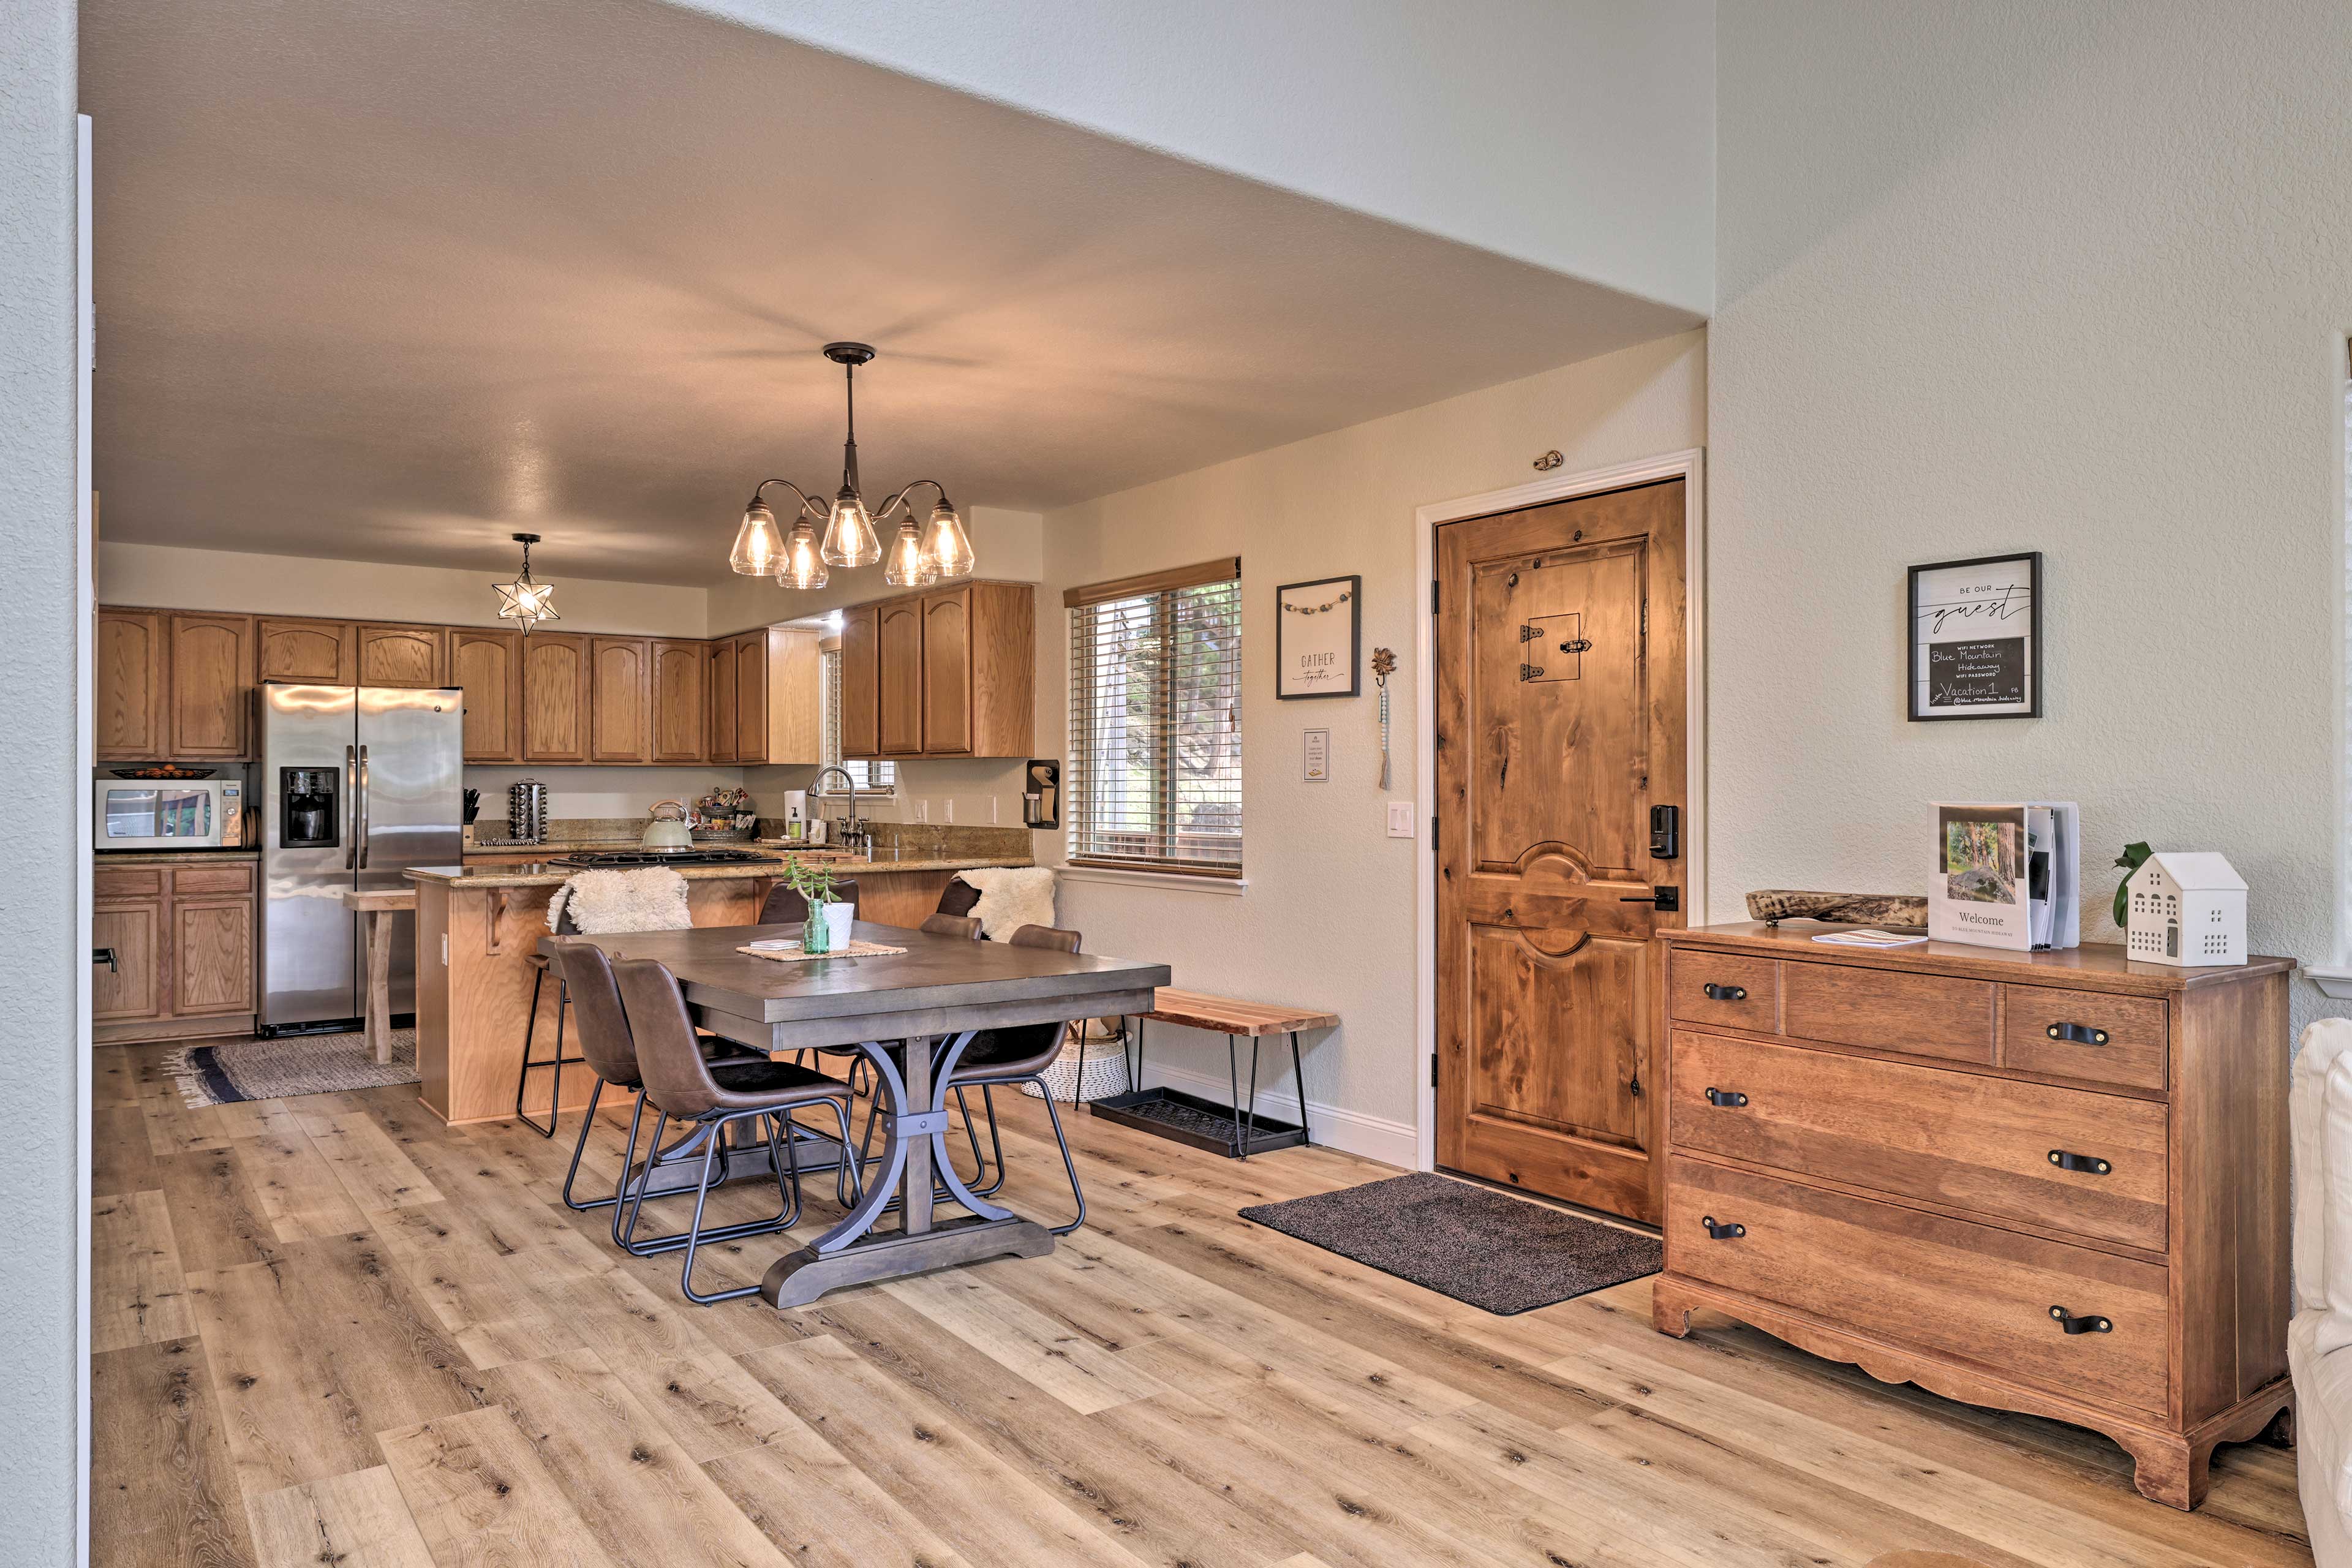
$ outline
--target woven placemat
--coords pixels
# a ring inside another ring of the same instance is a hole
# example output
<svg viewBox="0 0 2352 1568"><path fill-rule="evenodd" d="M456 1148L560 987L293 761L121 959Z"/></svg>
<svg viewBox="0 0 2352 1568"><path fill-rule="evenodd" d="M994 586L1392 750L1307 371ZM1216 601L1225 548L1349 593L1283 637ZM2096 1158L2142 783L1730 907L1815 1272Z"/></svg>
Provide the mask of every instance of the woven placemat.
<svg viewBox="0 0 2352 1568"><path fill-rule="evenodd" d="M738 948L738 952L775 961L789 963L838 956L855 957L904 954L908 949L854 939L845 947L814 953L804 952L797 942L774 945L751 944Z"/></svg>

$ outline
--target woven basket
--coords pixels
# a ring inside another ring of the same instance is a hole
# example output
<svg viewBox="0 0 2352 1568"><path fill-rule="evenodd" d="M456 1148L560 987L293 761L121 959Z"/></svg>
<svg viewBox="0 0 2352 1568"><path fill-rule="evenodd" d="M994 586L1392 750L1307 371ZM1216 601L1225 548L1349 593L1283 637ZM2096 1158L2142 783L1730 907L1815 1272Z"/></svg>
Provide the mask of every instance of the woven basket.
<svg viewBox="0 0 2352 1568"><path fill-rule="evenodd" d="M1093 1040L1085 1044L1083 1081L1081 1078L1079 1047L1075 1043L1066 1044L1062 1056L1040 1075L1055 1100L1066 1103L1096 1100L1127 1089L1127 1061L1122 1042ZM1022 1083L1021 1092L1033 1098L1042 1098L1035 1083Z"/></svg>

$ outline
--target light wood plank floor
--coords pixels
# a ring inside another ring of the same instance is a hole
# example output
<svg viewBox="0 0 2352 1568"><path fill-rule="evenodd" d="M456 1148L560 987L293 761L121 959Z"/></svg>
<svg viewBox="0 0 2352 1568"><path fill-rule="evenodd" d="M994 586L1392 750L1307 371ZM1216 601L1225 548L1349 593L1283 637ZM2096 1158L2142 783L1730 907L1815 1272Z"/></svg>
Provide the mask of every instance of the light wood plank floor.
<svg viewBox="0 0 2352 1568"><path fill-rule="evenodd" d="M2137 1498L2122 1452L2096 1435L1888 1387L1719 1320L1681 1342L1651 1332L1642 1282L1514 1319L1494 1318L1238 1220L1234 1209L1391 1173L1336 1152L1290 1151L1239 1165L1076 1117L1095 1221L1055 1253L859 1290L780 1316L753 1299L699 1310L677 1297L675 1261L627 1259L554 1200L570 1147L509 1126L446 1129L404 1089L188 1110L158 1072L159 1048L106 1047L97 1066L93 1562L110 1567L414 1568L561 1563L602 1568L1025 1568L1060 1564L1219 1568L1989 1568L2309 1564L2288 1452L2226 1447L2205 1509L2185 1516ZM1013 1203L1040 1215L1066 1200L1040 1108L1004 1095ZM712 1276L753 1280L783 1244L772 1237L712 1252ZM601 1127L587 1173L610 1190L621 1130ZM748 1194L727 1194L719 1218L751 1217Z"/></svg>

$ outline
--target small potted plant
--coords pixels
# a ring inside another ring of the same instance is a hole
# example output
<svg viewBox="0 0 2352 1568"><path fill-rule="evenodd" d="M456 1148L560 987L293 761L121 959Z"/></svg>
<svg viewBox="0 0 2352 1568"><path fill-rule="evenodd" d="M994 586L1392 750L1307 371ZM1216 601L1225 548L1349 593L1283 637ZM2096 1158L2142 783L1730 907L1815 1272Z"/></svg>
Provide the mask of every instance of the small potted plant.
<svg viewBox="0 0 2352 1568"><path fill-rule="evenodd" d="M829 862L793 860L783 874L786 883L802 897L808 909L802 937L803 952L814 954L845 950L851 940L856 906L834 900L835 883Z"/></svg>

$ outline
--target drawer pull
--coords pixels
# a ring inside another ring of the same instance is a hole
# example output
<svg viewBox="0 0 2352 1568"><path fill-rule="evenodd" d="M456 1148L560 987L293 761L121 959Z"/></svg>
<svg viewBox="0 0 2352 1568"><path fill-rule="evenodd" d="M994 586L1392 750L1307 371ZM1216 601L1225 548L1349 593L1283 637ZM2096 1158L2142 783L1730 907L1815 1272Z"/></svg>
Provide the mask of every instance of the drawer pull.
<svg viewBox="0 0 2352 1568"><path fill-rule="evenodd" d="M2113 1330L2111 1322L2106 1317L2096 1315L2070 1316L2061 1305L2053 1305L2049 1310L2051 1317L2058 1322L2066 1334L2074 1335L2089 1332L2107 1333Z"/></svg>
<svg viewBox="0 0 2352 1568"><path fill-rule="evenodd" d="M1730 1239L1745 1237L1745 1225L1737 1223L1718 1224L1711 1215L1704 1216L1702 1222L1709 1236L1715 1239Z"/></svg>
<svg viewBox="0 0 2352 1568"><path fill-rule="evenodd" d="M1743 1092L1725 1090L1710 1086L1705 1089L1705 1097L1711 1105L1720 1108L1745 1108L1748 1103L1748 1097Z"/></svg>
<svg viewBox="0 0 2352 1568"><path fill-rule="evenodd" d="M2059 1022L2049 1025L2045 1031L2047 1037L2053 1039L2084 1045L2103 1046L2108 1043L2109 1036L2107 1031L2069 1022Z"/></svg>
<svg viewBox="0 0 2352 1568"><path fill-rule="evenodd" d="M2051 1150L2048 1156L2051 1163L2064 1171L2100 1174L2109 1174L2112 1168L2108 1160L2062 1150Z"/></svg>
<svg viewBox="0 0 2352 1568"><path fill-rule="evenodd" d="M1708 983L1703 988L1704 994L1711 1000L1737 1002L1747 1000L1748 994L1744 987Z"/></svg>

